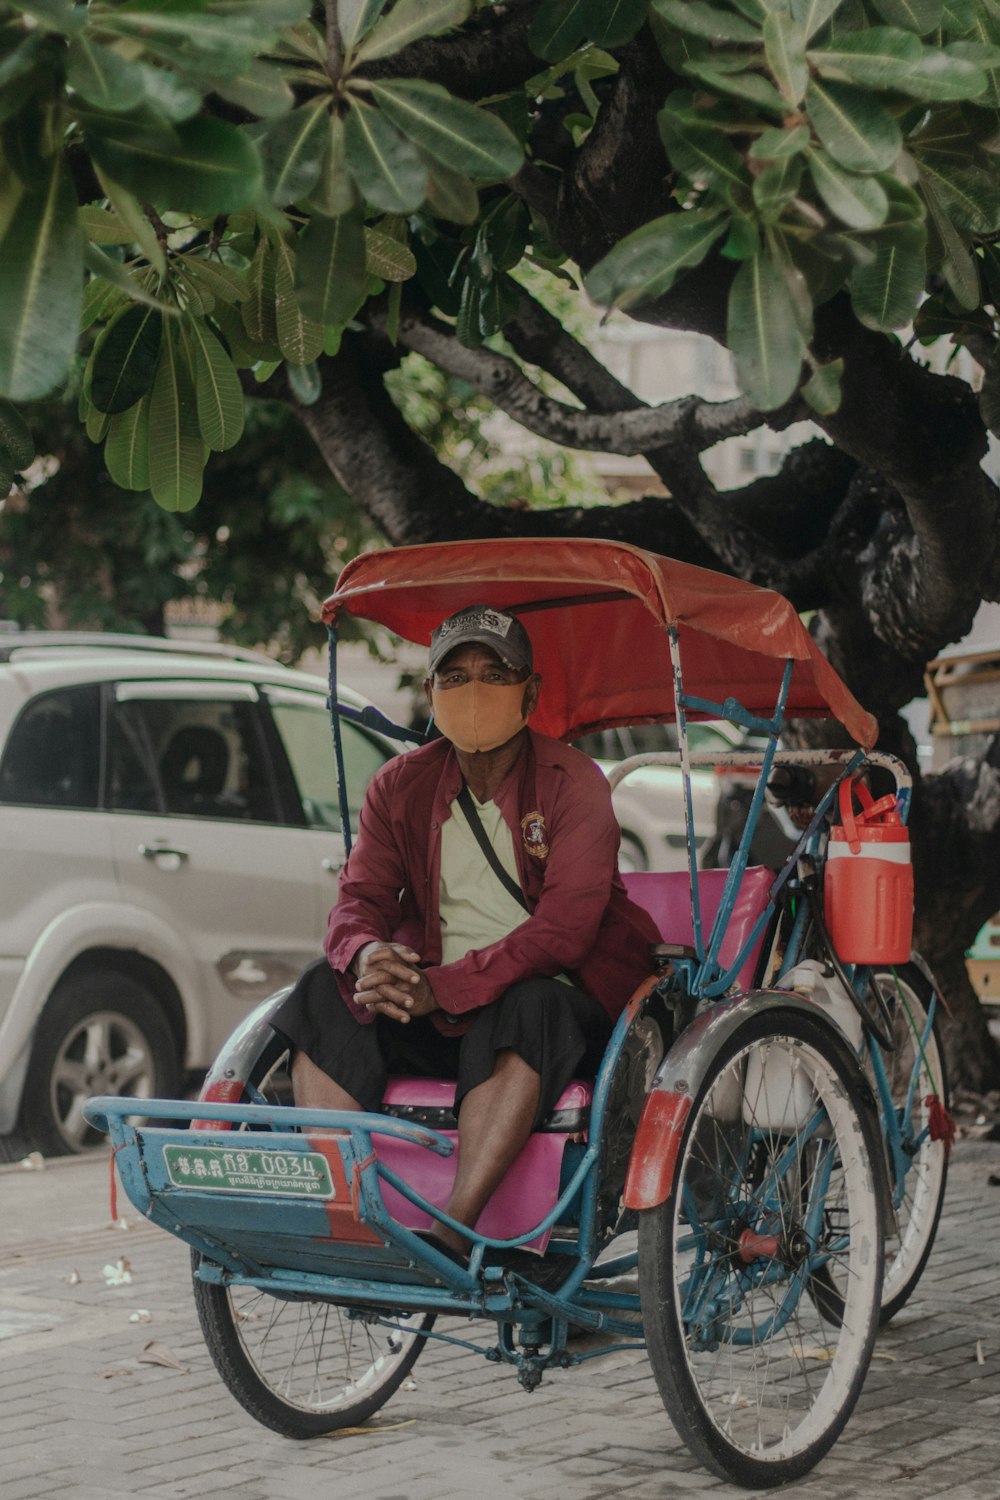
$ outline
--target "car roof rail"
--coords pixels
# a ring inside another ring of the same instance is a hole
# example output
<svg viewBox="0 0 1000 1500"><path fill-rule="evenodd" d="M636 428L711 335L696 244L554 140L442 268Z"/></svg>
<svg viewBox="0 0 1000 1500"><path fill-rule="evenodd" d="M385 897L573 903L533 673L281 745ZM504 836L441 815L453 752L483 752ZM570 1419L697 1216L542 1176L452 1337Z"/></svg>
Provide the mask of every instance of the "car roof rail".
<svg viewBox="0 0 1000 1500"><path fill-rule="evenodd" d="M9 661L21 654L33 654L50 650L132 650L156 654L167 654L242 662L271 666L281 665L262 652L223 642L190 641L125 633L70 631L19 631L0 634L0 663Z"/></svg>

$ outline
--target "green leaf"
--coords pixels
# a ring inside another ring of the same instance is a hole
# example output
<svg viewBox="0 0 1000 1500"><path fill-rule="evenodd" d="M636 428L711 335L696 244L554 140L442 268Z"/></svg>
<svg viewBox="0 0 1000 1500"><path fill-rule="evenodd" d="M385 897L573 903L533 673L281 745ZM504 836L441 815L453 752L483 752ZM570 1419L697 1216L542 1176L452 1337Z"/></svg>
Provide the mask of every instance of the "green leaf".
<svg viewBox="0 0 1000 1500"><path fill-rule="evenodd" d="M294 203L308 195L318 180L328 142L328 113L321 103L313 102L287 113L254 134L255 143L262 162L265 187L272 202L280 206Z"/></svg>
<svg viewBox="0 0 1000 1500"><path fill-rule="evenodd" d="M126 490L145 491L150 488L149 457L149 415L150 405L148 399L142 399L127 410L113 417L108 425L104 456L109 475L115 484Z"/></svg>
<svg viewBox="0 0 1000 1500"><path fill-rule="evenodd" d="M166 251L153 226L137 200L125 189L98 171L98 179L111 207L119 221L131 231L132 242L136 244L160 276L166 276Z"/></svg>
<svg viewBox="0 0 1000 1500"><path fill-rule="evenodd" d="M165 68L151 64L136 63L143 79L145 103L172 122L183 121L198 113L202 103L202 93L188 80Z"/></svg>
<svg viewBox="0 0 1000 1500"><path fill-rule="evenodd" d="M217 78L212 80L212 91L247 112L263 119L271 119L284 115L296 103L294 94L278 66L256 57L242 74L234 78Z"/></svg>
<svg viewBox="0 0 1000 1500"><path fill-rule="evenodd" d="M584 37L588 16L588 0L542 0L533 19L528 36L528 45L536 55L547 61L558 62L569 55Z"/></svg>
<svg viewBox="0 0 1000 1500"><path fill-rule="evenodd" d="M800 24L809 40L826 25L841 5L842 0L791 0L791 13L795 20Z"/></svg>
<svg viewBox="0 0 1000 1500"><path fill-rule="evenodd" d="M753 199L765 222L778 219L787 205L798 193L804 169L804 163L801 158L788 157L771 163L753 180Z"/></svg>
<svg viewBox="0 0 1000 1500"><path fill-rule="evenodd" d="M386 0L336 0L338 17L344 46L347 51L352 51L375 23L385 8ZM319 61L325 61L325 48L324 55Z"/></svg>
<svg viewBox="0 0 1000 1500"><path fill-rule="evenodd" d="M307 316L324 325L344 324L353 317L365 299L367 279L363 220L359 211L355 210L330 220L315 215L300 236L297 260L297 291L300 304Z"/></svg>
<svg viewBox="0 0 1000 1500"><path fill-rule="evenodd" d="M983 383L978 398L981 418L988 431L994 436L1000 436L1000 372L995 357L986 367Z"/></svg>
<svg viewBox="0 0 1000 1500"><path fill-rule="evenodd" d="M523 160L522 149L507 127L484 110L452 97L441 86L421 81L392 80L372 83L373 95L391 121L418 146L447 167L476 179L494 180L513 176L519 169Z"/></svg>
<svg viewBox="0 0 1000 1500"><path fill-rule="evenodd" d="M134 237L131 229L123 224L116 214L110 210L94 204L82 206L78 212L78 222L89 240L97 245L132 244Z"/></svg>
<svg viewBox="0 0 1000 1500"><path fill-rule="evenodd" d="M250 294L246 274L218 260L208 258L195 252L189 252L177 260L178 269L185 278L189 278L214 299L231 304L243 301Z"/></svg>
<svg viewBox="0 0 1000 1500"><path fill-rule="evenodd" d="M471 11L471 0L398 0L391 12L375 25L357 49L357 59L368 62L395 54L420 37L435 35L464 23Z"/></svg>
<svg viewBox="0 0 1000 1500"><path fill-rule="evenodd" d="M726 217L717 209L702 208L672 213L652 221L624 238L583 278L586 291L595 301L604 305L626 307L653 300L667 292L682 269L699 264L727 226Z"/></svg>
<svg viewBox="0 0 1000 1500"><path fill-rule="evenodd" d="M248 293L240 308L245 331L255 343L277 347L277 329L275 309L275 258L271 241L262 235L249 269L247 279Z"/></svg>
<svg viewBox="0 0 1000 1500"><path fill-rule="evenodd" d="M874 260L868 265L855 267L851 273L850 290L854 310L860 321L870 328L886 331L904 327L912 322L925 290L927 270L926 263L927 230L923 224L911 223L908 227L878 234L871 242L876 252Z"/></svg>
<svg viewBox="0 0 1000 1500"><path fill-rule="evenodd" d="M19 411L8 401L0 399L0 443L9 455L15 471L24 471L32 462L35 455L34 442L29 428Z"/></svg>
<svg viewBox="0 0 1000 1500"><path fill-rule="evenodd" d="M474 224L479 214L479 197L476 188L468 177L443 166L437 161L429 165L427 197L430 208L436 217L458 224Z"/></svg>
<svg viewBox="0 0 1000 1500"><path fill-rule="evenodd" d="M322 350L324 333L322 324L306 317L298 300L295 287L295 271L296 249L286 238L280 238L274 246L275 264L275 315L279 350L292 365L305 365L314 361Z"/></svg>
<svg viewBox="0 0 1000 1500"><path fill-rule="evenodd" d="M822 76L874 89L893 89L902 87L919 61L923 50L917 37L911 33L874 25L860 32L839 37L836 43L807 53L808 60Z"/></svg>
<svg viewBox="0 0 1000 1500"><path fill-rule="evenodd" d="M167 511L188 511L201 497L205 450L199 426L195 388L182 350L181 341L168 323L165 328L160 360L149 399L149 487L157 503Z"/></svg>
<svg viewBox="0 0 1000 1500"><path fill-rule="evenodd" d="M618 48L633 38L646 18L649 0L591 0L588 9L588 22L587 33L591 41L601 48Z"/></svg>
<svg viewBox="0 0 1000 1500"><path fill-rule="evenodd" d="M954 36L963 36L974 27L976 16L976 0L944 0L942 11L942 25L948 34Z"/></svg>
<svg viewBox="0 0 1000 1500"><path fill-rule="evenodd" d="M732 72L721 72L711 65L700 60L688 60L685 65L685 71L706 84L714 92L720 92L749 100L763 109L780 116L785 115L789 109L788 102L767 79L752 71Z"/></svg>
<svg viewBox="0 0 1000 1500"><path fill-rule="evenodd" d="M318 365L313 362L305 365L291 365L288 370L289 385L293 394L300 405L310 406L315 404L322 392L322 379Z"/></svg>
<svg viewBox="0 0 1000 1500"><path fill-rule="evenodd" d="M875 229L884 222L888 209L886 193L880 183L871 176L860 176L846 171L837 164L823 151L810 149L807 153L811 173L817 192L830 211L845 224L855 229Z"/></svg>
<svg viewBox="0 0 1000 1500"><path fill-rule="evenodd" d="M660 132L671 164L694 184L713 187L731 201L734 191L749 187L749 177L743 160L722 130L710 124L693 123L672 110L669 103L657 116Z"/></svg>
<svg viewBox="0 0 1000 1500"><path fill-rule="evenodd" d="M109 48L96 42L83 32L71 41L67 54L67 83L83 98L96 107L116 112L129 111L141 102L145 93L145 82L142 70Z"/></svg>
<svg viewBox="0 0 1000 1500"><path fill-rule="evenodd" d="M957 168L949 162L943 172L933 157L923 154L917 158L920 180L924 185L930 183L949 218L957 227L979 235L991 234L1000 230L1000 196L995 175L983 167L971 166Z"/></svg>
<svg viewBox="0 0 1000 1500"><path fill-rule="evenodd" d="M163 320L159 312L148 307L130 306L108 328L96 351L92 369L90 396L95 408L113 415L125 411L149 391L158 365Z"/></svg>
<svg viewBox="0 0 1000 1500"><path fill-rule="evenodd" d="M745 20L729 11L719 9L700 0L653 0L652 8L661 17L684 32L705 38L713 42L728 41L742 43L760 44L762 39L760 29L750 21Z"/></svg>
<svg viewBox="0 0 1000 1500"><path fill-rule="evenodd" d="M364 232L367 268L370 273L390 283L404 282L414 276L417 270L417 261L408 246L377 229L366 226Z"/></svg>
<svg viewBox="0 0 1000 1500"><path fill-rule="evenodd" d="M980 308L967 312L957 312L941 297L930 297L922 303L914 320L914 332L922 343L930 343L942 337L951 337L957 344L967 337L993 337L994 329L992 317Z"/></svg>
<svg viewBox="0 0 1000 1500"><path fill-rule="evenodd" d="M764 130L750 149L749 156L755 160L778 160L801 153L809 143L810 137L808 125L796 125L791 127L772 127Z"/></svg>
<svg viewBox="0 0 1000 1500"><path fill-rule="evenodd" d="M898 27L923 35L939 27L942 22L943 0L872 0L875 10L888 25Z"/></svg>
<svg viewBox="0 0 1000 1500"><path fill-rule="evenodd" d="M310 197L310 202L323 216L333 218L353 208L357 202L357 194L346 164L345 135L344 121L335 111L330 114L326 145L319 180Z"/></svg>
<svg viewBox="0 0 1000 1500"><path fill-rule="evenodd" d="M238 375L229 355L214 332L200 318L190 318L185 323L186 346L194 379L198 425L205 444L214 451L224 451L234 446L242 435L244 427L244 398Z"/></svg>
<svg viewBox="0 0 1000 1500"><path fill-rule="evenodd" d="M790 398L798 384L805 348L793 299L781 269L767 256L762 254L741 264L735 275L729 296L727 326L727 343L734 357L738 381L743 392L763 411L774 410Z"/></svg>
<svg viewBox="0 0 1000 1500"><path fill-rule="evenodd" d="M932 223L941 245L943 254L942 270L946 280L960 307L969 310L978 308L981 298L979 279L976 264L967 247L945 211L931 182L924 179L921 185Z"/></svg>
<svg viewBox="0 0 1000 1500"><path fill-rule="evenodd" d="M99 168L142 200L149 200L161 206L209 216L236 211L253 201L259 187L261 168L257 152L245 133L223 121L201 116L172 128L139 112L118 115L80 111L85 140Z"/></svg>
<svg viewBox="0 0 1000 1500"><path fill-rule="evenodd" d="M176 316L177 310L171 303L162 301L146 288L144 282L149 277L130 272L122 263L107 256L96 245L85 243L83 253L84 266L94 275L101 277L125 292L129 300L154 308L169 316Z"/></svg>
<svg viewBox="0 0 1000 1500"><path fill-rule="evenodd" d="M345 145L347 165L362 196L373 206L391 213L409 213L421 205L427 193L427 169L415 145L395 128L381 112L357 102L350 110L345 121Z"/></svg>
<svg viewBox="0 0 1000 1500"><path fill-rule="evenodd" d="M844 360L838 359L827 364L816 366L811 377L802 388L801 394L813 409L821 415L830 415L839 409L841 398L841 384L844 368Z"/></svg>
<svg viewBox="0 0 1000 1500"><path fill-rule="evenodd" d="M66 375L78 338L83 289L82 236L77 220L76 195L60 155L51 159L48 176L37 191L22 194L0 246L0 392L18 401L46 396Z"/></svg>
<svg viewBox="0 0 1000 1500"><path fill-rule="evenodd" d="M806 108L819 139L831 157L843 167L860 172L874 172L888 169L895 163L902 145L902 134L894 118L878 100L862 90L845 85L822 82L813 78L806 93Z"/></svg>
<svg viewBox="0 0 1000 1500"><path fill-rule="evenodd" d="M808 67L806 59L806 33L789 12L777 10L769 13L764 24L763 33L767 63L782 93L791 104L798 105L805 91L808 78Z"/></svg>

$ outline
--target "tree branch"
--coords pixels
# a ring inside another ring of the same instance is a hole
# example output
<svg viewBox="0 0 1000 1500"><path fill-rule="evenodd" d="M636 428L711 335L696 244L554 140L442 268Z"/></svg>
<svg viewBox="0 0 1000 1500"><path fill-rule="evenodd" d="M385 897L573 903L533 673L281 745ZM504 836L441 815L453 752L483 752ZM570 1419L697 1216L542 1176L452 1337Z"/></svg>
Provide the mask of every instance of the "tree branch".
<svg viewBox="0 0 1000 1500"><path fill-rule="evenodd" d="M474 101L513 90L546 66L528 45L527 37L537 9L537 0L505 0L475 12L460 29L444 36L418 40L389 58L364 64L358 70L359 78L418 78L443 85L451 94Z"/></svg>
<svg viewBox="0 0 1000 1500"><path fill-rule="evenodd" d="M546 439L571 448L638 456L666 444L684 444L689 451L699 452L730 436L743 434L761 425L762 415L744 398L714 404L697 397L686 397L660 405L604 414L580 411L545 395L528 379L514 361L487 348L471 349L461 344L448 326L429 316L409 312L400 317L398 341L449 373L463 379L524 427ZM372 326L382 333L386 327L383 313L372 314Z"/></svg>

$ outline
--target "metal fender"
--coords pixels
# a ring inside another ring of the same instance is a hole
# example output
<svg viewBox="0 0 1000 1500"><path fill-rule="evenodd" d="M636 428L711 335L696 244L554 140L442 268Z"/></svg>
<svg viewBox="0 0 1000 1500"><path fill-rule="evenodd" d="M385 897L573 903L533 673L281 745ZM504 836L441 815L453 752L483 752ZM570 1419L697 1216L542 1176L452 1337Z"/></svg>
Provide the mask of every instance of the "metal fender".
<svg viewBox="0 0 1000 1500"><path fill-rule="evenodd" d="M271 1018L290 993L293 986L287 986L259 1003L227 1038L206 1076L199 1095L201 1101L220 1103L235 1103L241 1100L245 1083L258 1061L266 1051L273 1053L272 1062L285 1050L285 1043L271 1027ZM230 1122L211 1122L211 1129L230 1129ZM196 1120L192 1122L195 1129L205 1127L209 1122Z"/></svg>
<svg viewBox="0 0 1000 1500"><path fill-rule="evenodd" d="M668 1052L660 1066L644 1104L630 1158L624 1193L625 1208L641 1210L657 1207L668 1198L673 1186L685 1121L712 1070L719 1053L733 1034L751 1018L764 1013L796 1012L820 1019L828 1028L832 1042L847 1060L858 1062L823 1006L792 991L769 990L740 993L711 1005L687 1027ZM878 1112L871 1087L859 1067L852 1094L857 1104L877 1122ZM885 1162L874 1163L882 1205L891 1204Z"/></svg>

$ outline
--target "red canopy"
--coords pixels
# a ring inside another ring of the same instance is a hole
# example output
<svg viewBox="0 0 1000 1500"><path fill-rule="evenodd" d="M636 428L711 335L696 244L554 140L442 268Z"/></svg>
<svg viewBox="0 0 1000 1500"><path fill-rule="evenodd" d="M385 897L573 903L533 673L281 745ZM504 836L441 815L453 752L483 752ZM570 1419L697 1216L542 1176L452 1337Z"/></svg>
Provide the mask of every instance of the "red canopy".
<svg viewBox="0 0 1000 1500"><path fill-rule="evenodd" d="M525 622L543 681L541 699L531 724L542 732L570 740L592 728L672 720L675 716L672 672L665 626L677 626L686 694L721 702L731 694L752 712L766 718L773 716L785 659L796 661L787 711L790 716L837 717L858 744L871 749L878 733L875 719L863 709L808 636L791 604L776 592L618 542L590 539L537 538L468 541L397 548L361 554L346 566L322 614L331 622L342 612L380 623L408 641L426 644L440 620L469 604L482 602L516 612Z"/></svg>

